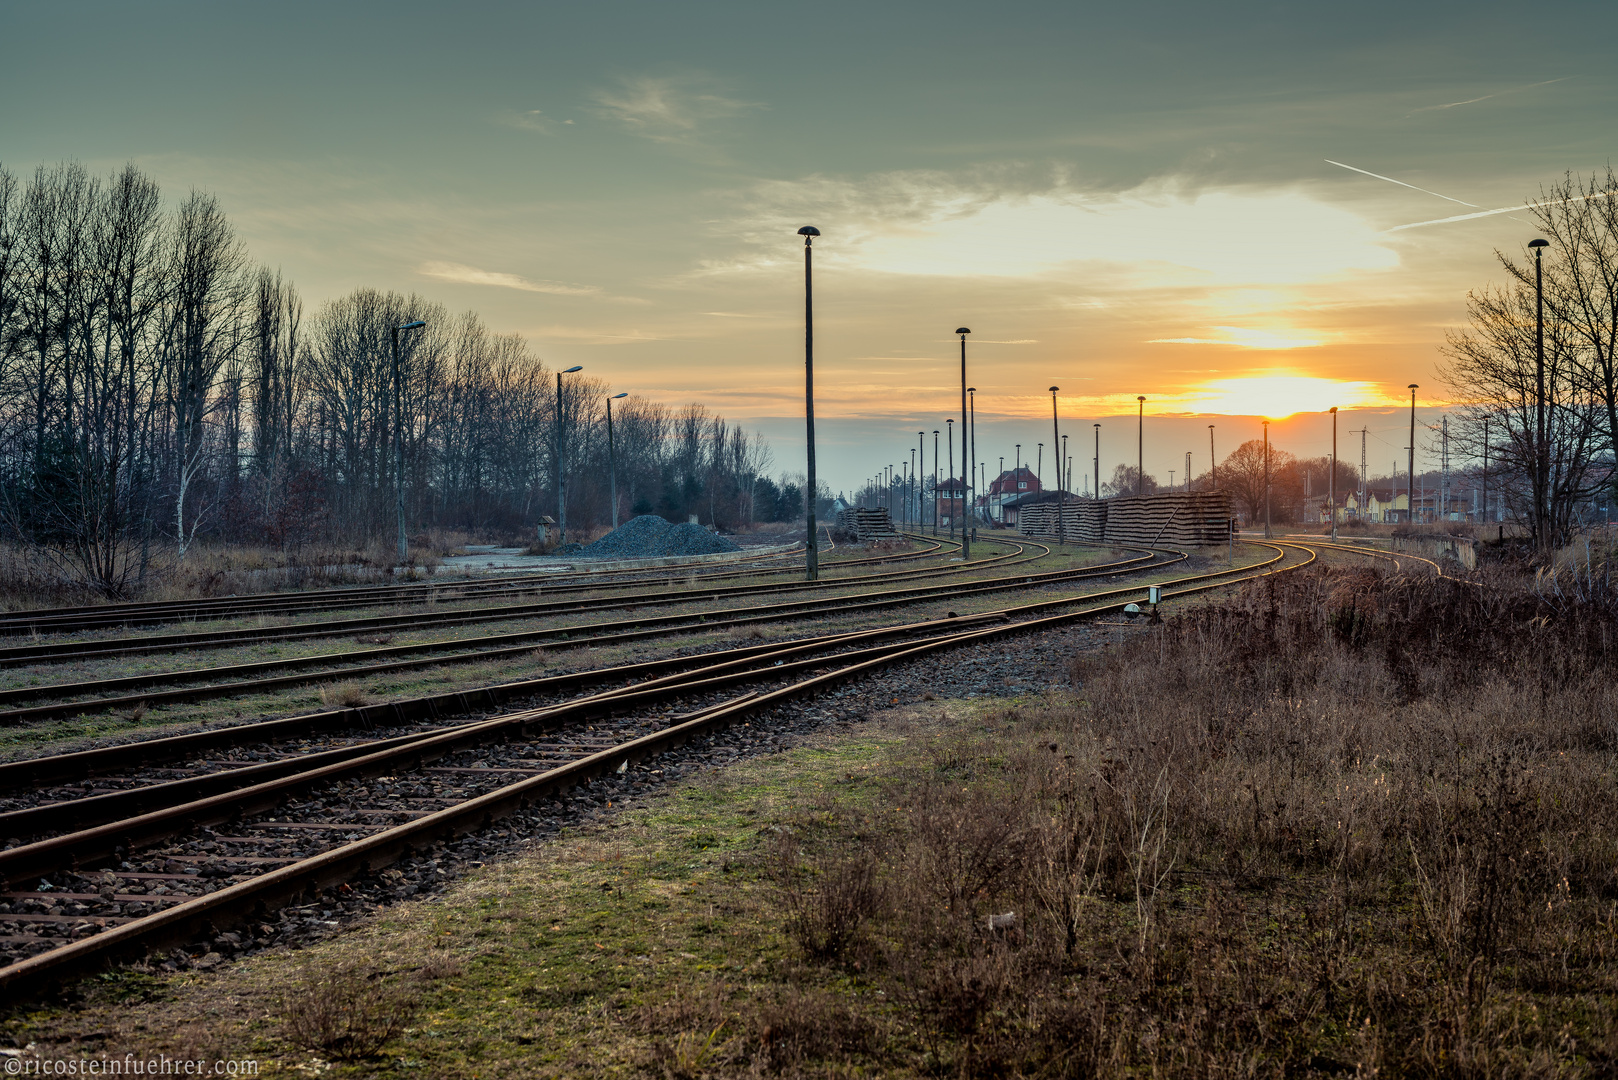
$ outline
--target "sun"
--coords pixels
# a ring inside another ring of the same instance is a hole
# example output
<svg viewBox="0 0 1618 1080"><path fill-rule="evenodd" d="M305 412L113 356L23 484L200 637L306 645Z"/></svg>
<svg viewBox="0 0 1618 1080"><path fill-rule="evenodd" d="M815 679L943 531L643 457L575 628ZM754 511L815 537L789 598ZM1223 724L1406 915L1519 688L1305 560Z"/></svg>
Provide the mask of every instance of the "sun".
<svg viewBox="0 0 1618 1080"><path fill-rule="evenodd" d="M1188 394L1189 403L1197 412L1242 415L1257 415L1272 419L1281 419L1301 412L1324 412L1335 406L1339 408L1385 404L1374 383L1353 381L1346 382L1311 376L1291 375L1266 375L1206 382Z"/></svg>

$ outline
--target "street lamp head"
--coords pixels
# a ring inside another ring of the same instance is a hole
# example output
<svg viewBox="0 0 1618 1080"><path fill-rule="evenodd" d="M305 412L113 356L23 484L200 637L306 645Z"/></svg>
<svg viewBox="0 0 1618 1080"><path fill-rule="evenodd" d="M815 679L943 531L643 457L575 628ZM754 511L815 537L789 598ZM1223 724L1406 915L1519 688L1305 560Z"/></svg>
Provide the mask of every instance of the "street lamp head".
<svg viewBox="0 0 1618 1080"><path fill-rule="evenodd" d="M612 396L607 400L613 400L620 399L624 398L628 396L627 392L623 392Z"/></svg>
<svg viewBox="0 0 1618 1080"><path fill-rule="evenodd" d="M968 387L967 390L968 393L975 393L976 389L975 387Z"/></svg>
<svg viewBox="0 0 1618 1080"><path fill-rule="evenodd" d="M1338 413L1338 407L1333 406L1328 411L1333 414Z"/></svg>
<svg viewBox="0 0 1618 1080"><path fill-rule="evenodd" d="M426 325L424 321L420 320L416 320L398 326L397 329L402 330L408 330L422 328Z"/></svg>
<svg viewBox="0 0 1618 1080"><path fill-rule="evenodd" d="M1137 396L1137 401L1143 403L1146 399L1144 395Z"/></svg>
<svg viewBox="0 0 1618 1080"><path fill-rule="evenodd" d="M574 373L583 370L582 366L574 366L564 370L560 373Z"/></svg>
<svg viewBox="0 0 1618 1080"><path fill-rule="evenodd" d="M1537 238L1529 242L1528 247L1531 249L1541 249L1549 246L1549 242L1541 238Z"/></svg>
<svg viewBox="0 0 1618 1080"><path fill-rule="evenodd" d="M954 332L960 335L966 335L971 333L970 328L960 327Z"/></svg>
<svg viewBox="0 0 1618 1080"><path fill-rule="evenodd" d="M798 230L798 234L807 237L812 237L821 235L819 230L815 227L811 226L804 226Z"/></svg>
<svg viewBox="0 0 1618 1080"><path fill-rule="evenodd" d="M1419 389L1419 384L1409 384L1407 388L1413 390Z"/></svg>
<svg viewBox="0 0 1618 1080"><path fill-rule="evenodd" d="M1050 392L1055 393L1059 391L1059 386L1051 386L1049 389Z"/></svg>

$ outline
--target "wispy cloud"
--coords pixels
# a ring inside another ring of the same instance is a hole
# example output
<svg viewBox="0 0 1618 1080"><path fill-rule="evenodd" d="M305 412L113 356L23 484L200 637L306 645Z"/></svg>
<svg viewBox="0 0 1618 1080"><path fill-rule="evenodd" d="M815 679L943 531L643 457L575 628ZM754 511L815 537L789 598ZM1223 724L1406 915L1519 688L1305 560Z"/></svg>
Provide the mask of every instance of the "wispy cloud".
<svg viewBox="0 0 1618 1080"><path fill-rule="evenodd" d="M1179 338L1151 339L1148 344L1185 344L1229 346L1256 349L1289 349L1317 347L1325 343L1317 338L1294 336L1295 332L1285 333L1228 326L1216 326L1211 329L1221 333L1221 337L1213 338L1183 337Z"/></svg>
<svg viewBox="0 0 1618 1080"><path fill-rule="evenodd" d="M425 262L418 267L418 273L427 277L462 284L490 286L546 294L566 296L598 296L602 294L600 287L548 280L531 280L515 274L483 270L457 263L441 262Z"/></svg>
<svg viewBox="0 0 1618 1080"><path fill-rule="evenodd" d="M598 91L593 99L596 110L635 134L660 142L689 142L706 123L762 108L761 104L732 98L718 90L711 79L700 76L660 77L642 76L624 80L617 89Z"/></svg>
<svg viewBox="0 0 1618 1080"><path fill-rule="evenodd" d="M1305 188L1244 186L1210 191L1176 176L1154 179L1124 191L1086 190L1059 176L1007 175L913 171L847 179L820 177L764 183L738 199L753 210L741 216L742 238L768 259L784 259L791 246L782 242L802 224L815 223L825 234L815 247L830 262L885 274L924 277L1095 279L1085 266L1113 263L1110 283L1150 280L1156 288L1305 283L1397 267L1398 257L1370 223L1352 211L1326 203ZM753 272L759 264L744 257L706 264L709 273Z"/></svg>
<svg viewBox="0 0 1618 1080"><path fill-rule="evenodd" d="M1410 115L1423 112L1446 110L1481 102L1508 95L1569 80L1577 76L1568 76L1560 78L1522 85L1463 100L1421 107L1413 110Z"/></svg>
<svg viewBox="0 0 1618 1080"><path fill-rule="evenodd" d="M496 115L495 122L500 125L543 134L555 134L559 127L559 123L539 109L528 110L507 110ZM560 122L562 124L572 124L571 120Z"/></svg>

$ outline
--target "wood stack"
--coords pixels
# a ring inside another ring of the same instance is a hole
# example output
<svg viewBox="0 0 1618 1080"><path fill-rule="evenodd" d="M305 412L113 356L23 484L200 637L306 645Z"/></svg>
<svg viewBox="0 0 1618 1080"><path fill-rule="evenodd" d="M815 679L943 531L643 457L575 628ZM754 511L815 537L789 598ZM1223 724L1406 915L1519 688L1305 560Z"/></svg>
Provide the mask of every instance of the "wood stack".
<svg viewBox="0 0 1618 1080"><path fill-rule="evenodd" d="M1021 535L1067 543L1103 543L1106 538L1107 503L1093 500L1069 500L1064 502L1035 503L1020 508L1018 515L1018 530Z"/></svg>
<svg viewBox="0 0 1618 1080"><path fill-rule="evenodd" d="M887 508L856 508L840 511L837 520L837 528L854 536L859 542L895 538L899 535L894 528Z"/></svg>
<svg viewBox="0 0 1618 1080"><path fill-rule="evenodd" d="M1144 497L1040 503L1022 507L1018 514L1018 532L1025 536L1067 543L1122 543L1149 546L1213 545L1226 543L1231 512L1229 495L1221 492L1168 492Z"/></svg>
<svg viewBox="0 0 1618 1080"><path fill-rule="evenodd" d="M1106 538L1109 542L1167 546L1223 544L1227 542L1231 516L1230 497L1226 492L1172 492L1108 500Z"/></svg>

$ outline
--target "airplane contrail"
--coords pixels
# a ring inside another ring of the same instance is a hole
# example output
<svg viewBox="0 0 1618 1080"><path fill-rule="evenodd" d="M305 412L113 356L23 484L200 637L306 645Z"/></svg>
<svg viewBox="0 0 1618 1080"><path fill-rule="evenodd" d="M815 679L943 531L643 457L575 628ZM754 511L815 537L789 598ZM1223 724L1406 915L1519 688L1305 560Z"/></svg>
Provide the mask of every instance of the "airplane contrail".
<svg viewBox="0 0 1618 1080"><path fill-rule="evenodd" d="M1434 225L1468 220L1516 212L1525 209L1558 205L1598 198L1610 198L1618 195L1618 191L1610 191L1539 203L1529 203L1524 206L1515 206L1485 210L1479 212L1400 225L1384 230L1388 233Z"/></svg>
<svg viewBox="0 0 1618 1080"><path fill-rule="evenodd" d="M1410 115L1424 111L1445 110L1464 105L1483 101L1508 94L1553 84L1573 78L1575 76L1569 76L1511 88L1471 99L1454 102L1416 108Z"/></svg>
<svg viewBox="0 0 1618 1080"><path fill-rule="evenodd" d="M1419 191L1461 205L1482 209L1478 205L1449 197L1433 191L1415 186L1384 175L1378 174L1330 159L1323 159L1328 163L1342 168L1396 184L1410 189Z"/></svg>

